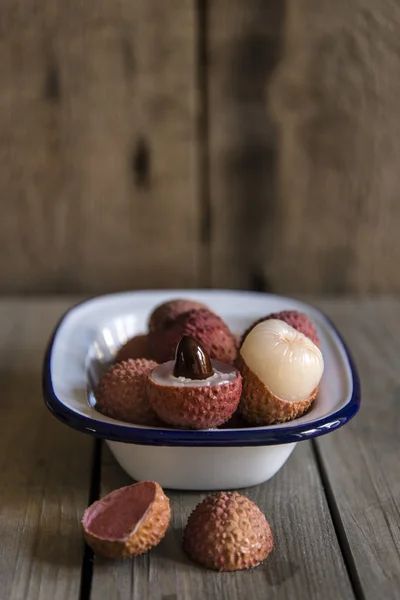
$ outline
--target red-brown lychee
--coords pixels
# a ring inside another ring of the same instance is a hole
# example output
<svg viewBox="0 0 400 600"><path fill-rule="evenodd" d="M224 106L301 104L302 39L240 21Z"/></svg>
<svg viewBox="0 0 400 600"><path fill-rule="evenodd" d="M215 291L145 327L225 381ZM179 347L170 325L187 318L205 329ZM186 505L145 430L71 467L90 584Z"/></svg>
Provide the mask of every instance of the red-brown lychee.
<svg viewBox="0 0 400 600"><path fill-rule="evenodd" d="M208 568L220 571L232 571L252 568L264 561L272 551L274 543L273 536L270 526L265 517L256 504L246 497L235 492L220 492L207 497L197 506L191 514L184 532L183 548L192 560Z"/></svg>
<svg viewBox="0 0 400 600"><path fill-rule="evenodd" d="M175 350L181 338L186 335L190 335L201 342L212 359L232 364L236 356L237 350L237 344L236 339L224 321L218 316L206 309L195 309L178 316L174 323L170 327L160 330L154 331L149 334L149 342L151 354L155 360L160 363L169 361L174 359Z"/></svg>
<svg viewBox="0 0 400 600"><path fill-rule="evenodd" d="M207 307L202 303L192 300L179 298L164 302L156 307L152 312L150 316L148 325L149 331L153 331L163 329L170 326L180 314L193 310L200 309L207 309Z"/></svg>
<svg viewBox="0 0 400 600"><path fill-rule="evenodd" d="M141 334L133 337L127 340L124 344L118 351L115 358L114 362L118 363L126 361L130 359L141 359L139 358L151 359L149 347L147 334Z"/></svg>
<svg viewBox="0 0 400 600"><path fill-rule="evenodd" d="M226 422L236 410L239 404L242 386L242 379L238 370L231 365L217 361L211 361L205 349L200 342L189 336L184 336L178 345L175 361L169 361L158 366L149 374L147 389L149 405L158 417L164 422L173 426L182 428L205 429L214 428Z"/></svg>
<svg viewBox="0 0 400 600"><path fill-rule="evenodd" d="M102 376L94 392L96 403L96 408L99 412L115 419L136 424L147 425L154 425L156 420L147 400L147 380L149 373L158 365L155 361L144 359L130 359L113 366Z"/></svg>

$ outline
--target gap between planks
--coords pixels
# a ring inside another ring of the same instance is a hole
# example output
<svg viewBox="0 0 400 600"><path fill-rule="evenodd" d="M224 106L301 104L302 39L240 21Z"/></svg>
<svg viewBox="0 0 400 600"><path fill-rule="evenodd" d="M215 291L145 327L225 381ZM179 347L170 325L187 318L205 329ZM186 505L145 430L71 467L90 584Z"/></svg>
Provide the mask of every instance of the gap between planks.
<svg viewBox="0 0 400 600"><path fill-rule="evenodd" d="M100 498L101 479L102 444L101 439L95 439L93 443L93 451L91 475L88 499L88 506ZM91 548L85 543L85 548L82 561L80 591L78 600L90 600L93 575L93 564L94 554Z"/></svg>
<svg viewBox="0 0 400 600"><path fill-rule="evenodd" d="M317 467L328 507L338 542L353 591L356 600L365 600L365 597L348 538L344 527L339 508L336 501L334 491L330 481L329 476L325 468L324 461L322 457L317 444L315 440L311 440L311 444Z"/></svg>
<svg viewBox="0 0 400 600"><path fill-rule="evenodd" d="M198 181L199 189L198 189L200 224L200 248L201 260L199 266L199 280L203 288L211 287L211 250L212 228L212 215L210 191L210 173L209 150L210 143L209 134L209 77L208 71L209 65L208 13L209 9L208 0L196 0L196 13L197 17L196 36L196 53L197 74L196 72L198 95L197 136L198 170L199 174Z"/></svg>

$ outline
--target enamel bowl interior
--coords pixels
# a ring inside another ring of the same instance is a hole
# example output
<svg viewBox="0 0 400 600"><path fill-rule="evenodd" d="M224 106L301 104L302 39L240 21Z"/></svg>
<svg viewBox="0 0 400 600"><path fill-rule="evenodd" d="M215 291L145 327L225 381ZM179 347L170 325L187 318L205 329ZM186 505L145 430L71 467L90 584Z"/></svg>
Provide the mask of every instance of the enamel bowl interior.
<svg viewBox="0 0 400 600"><path fill-rule="evenodd" d="M171 290L167 291L129 292L108 295L89 300L71 309L59 323L50 342L44 363L43 380L45 401L49 409L62 421L74 428L115 442L155 446L262 446L292 443L327 433L343 425L355 415L360 406L360 392L357 372L348 350L336 329L320 311L309 305L293 299L261 293L226 291ZM320 337L325 366L318 396L311 410L301 417L288 423L263 427L226 428L199 431L139 426L122 422L105 416L96 411L92 389L111 362L120 346L130 337L145 332L149 315L157 304L176 297L195 299L205 303L225 320L233 332L239 334L258 318L275 311L293 309L305 312L313 321Z"/></svg>

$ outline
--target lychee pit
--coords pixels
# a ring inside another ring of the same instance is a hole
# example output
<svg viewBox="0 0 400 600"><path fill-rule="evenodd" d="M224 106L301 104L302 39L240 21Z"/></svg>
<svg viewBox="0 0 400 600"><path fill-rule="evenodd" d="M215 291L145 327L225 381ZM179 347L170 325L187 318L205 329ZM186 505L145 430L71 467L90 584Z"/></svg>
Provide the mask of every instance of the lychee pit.
<svg viewBox="0 0 400 600"><path fill-rule="evenodd" d="M192 380L202 380L207 379L212 376L214 372L209 355L201 342L189 335L184 335L180 341L176 349L175 362L173 373L176 378L181 377Z"/></svg>

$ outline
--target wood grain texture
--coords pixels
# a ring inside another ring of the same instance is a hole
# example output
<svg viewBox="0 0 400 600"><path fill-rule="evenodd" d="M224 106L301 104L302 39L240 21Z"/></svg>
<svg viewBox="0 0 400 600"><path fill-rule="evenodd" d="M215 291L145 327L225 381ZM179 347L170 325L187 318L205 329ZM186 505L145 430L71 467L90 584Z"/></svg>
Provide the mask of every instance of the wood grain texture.
<svg viewBox="0 0 400 600"><path fill-rule="evenodd" d="M139 0L100 0L96 2L31 0L1 0L0 17L0 292L101 292L132 288L212 286L265 289L283 293L399 292L400 282L398 271L400 206L397 201L400 148L400 7L392 0L338 0L335 4L326 0L215 0L211 2Z"/></svg>
<svg viewBox="0 0 400 600"><path fill-rule="evenodd" d="M319 439L318 446L325 472L338 513L337 522L343 530L349 546L351 558L357 573L357 580L365 600L398 600L400 585L400 471L399 451L400 427L398 358L400 354L399 328L400 318L400 302L396 300L330 301L318 303L334 320L350 346L360 372L362 388L362 405L359 415L345 427L337 432Z"/></svg>
<svg viewBox="0 0 400 600"><path fill-rule="evenodd" d="M276 137L275 130L267 109L267 88L279 60L284 18L284 3L279 0L243 2L239 0L214 0L208 3L208 93L211 236L211 280L215 287L253 288L264 274L269 258L275 227L275 203Z"/></svg>
<svg viewBox="0 0 400 600"><path fill-rule="evenodd" d="M400 156L400 110L398 100L400 89L400 5L390 0L363 0L331 2L327 0L288 0L283 56L269 91L270 109L279 129L279 167L277 177L276 243L265 265L265 275L271 282L274 289L284 293L399 292L400 276L397 266L400 254L398 184L398 167Z"/></svg>
<svg viewBox="0 0 400 600"><path fill-rule="evenodd" d="M50 415L43 403L40 373L45 345L55 323L70 303L66 300L33 302L28 305L20 301L0 301L0 383L1 387L2 431L0 438L0 476L1 480L0 503L0 537L1 541L0 562L1 597L10 600L77 600L79 594L83 545L79 521L87 503L89 490L92 447L92 439L67 428Z"/></svg>
<svg viewBox="0 0 400 600"><path fill-rule="evenodd" d="M210 178L212 282L214 286L246 288L255 286L281 293L322 293L399 291L400 277L396 264L400 255L398 185L398 166L400 155L400 112L398 100L400 92L400 7L390 0L323 1L315 0L291 0L287 2L254 0L248 2L217 0L209 3L209 158Z"/></svg>
<svg viewBox="0 0 400 600"><path fill-rule="evenodd" d="M0 140L0 291L76 291L93 292L143 287L189 287L198 285L199 237L199 212L196 134L197 103L196 88L196 22L192 0L177 0L171 3L143 0L134 2L103 0L97 3L32 1L28 3L6 0L0 8Z"/></svg>
<svg viewBox="0 0 400 600"><path fill-rule="evenodd" d="M95 558L91 600L110 599L126 600L133 598L160 600L202 600L206 598L221 600L251 598L255 600L280 600L291 599L335 600L339 597L349 599L353 597L326 503L325 498L310 446L306 443L299 445L281 472L267 484L242 491L258 504L267 516L275 536L275 549L265 563L251 571L231 573L218 573L204 569L191 562L182 551L181 540L184 526L191 511L205 494L168 492L173 510L173 523L164 540L147 555L123 562L113 562ZM102 476L102 494L131 482L116 463L107 450L104 454Z"/></svg>

